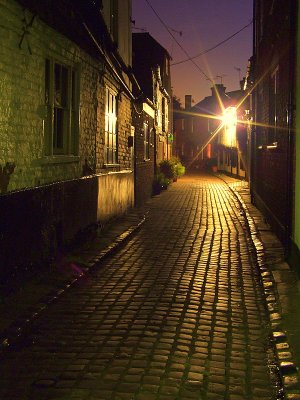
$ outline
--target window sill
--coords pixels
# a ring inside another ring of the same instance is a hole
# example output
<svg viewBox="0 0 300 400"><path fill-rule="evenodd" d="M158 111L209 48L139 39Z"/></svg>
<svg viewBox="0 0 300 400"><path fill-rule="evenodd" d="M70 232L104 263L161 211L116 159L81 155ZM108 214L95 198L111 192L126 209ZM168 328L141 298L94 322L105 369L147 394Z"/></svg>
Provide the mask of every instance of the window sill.
<svg viewBox="0 0 300 400"><path fill-rule="evenodd" d="M278 147L278 146L277 142L272 144L266 145L262 145L258 146L258 149L261 150L270 150L277 149Z"/></svg>
<svg viewBox="0 0 300 400"><path fill-rule="evenodd" d="M68 155L56 155L54 156L45 156L37 160L41 164L64 164L78 162L80 161L80 156Z"/></svg>
<svg viewBox="0 0 300 400"><path fill-rule="evenodd" d="M148 162L152 160L149 158L144 158L144 162Z"/></svg>
<svg viewBox="0 0 300 400"><path fill-rule="evenodd" d="M117 164L105 164L102 166L106 169L115 168L120 168L120 164L116 163Z"/></svg>

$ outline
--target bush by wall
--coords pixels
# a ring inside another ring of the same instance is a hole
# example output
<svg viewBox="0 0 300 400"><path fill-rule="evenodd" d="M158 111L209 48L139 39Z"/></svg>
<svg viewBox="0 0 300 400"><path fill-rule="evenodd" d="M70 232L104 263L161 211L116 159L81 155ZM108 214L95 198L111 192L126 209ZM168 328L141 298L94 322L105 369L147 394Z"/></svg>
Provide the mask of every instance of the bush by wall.
<svg viewBox="0 0 300 400"><path fill-rule="evenodd" d="M176 181L178 177L182 176L185 172L185 168L177 157L173 157L169 160L164 160L160 162L158 171L154 178L153 187L153 194L160 194L161 190L166 189L172 181Z"/></svg>

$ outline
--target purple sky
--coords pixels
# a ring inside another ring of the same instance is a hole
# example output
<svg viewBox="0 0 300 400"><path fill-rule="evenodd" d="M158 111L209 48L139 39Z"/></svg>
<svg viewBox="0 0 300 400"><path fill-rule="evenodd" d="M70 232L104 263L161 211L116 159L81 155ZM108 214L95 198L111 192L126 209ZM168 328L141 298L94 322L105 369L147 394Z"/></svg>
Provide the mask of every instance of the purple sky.
<svg viewBox="0 0 300 400"><path fill-rule="evenodd" d="M247 25L252 19L252 0L149 0L155 10L171 31L176 39L191 57L207 49L214 46ZM252 53L252 24L236 36L216 49L203 56L199 57L194 60L207 75L213 77L218 84L222 79L215 76L223 76L222 81L228 91L239 89L239 72L235 68L241 68L241 78L245 75L248 60ZM132 17L135 22L135 27L144 29L150 33L162 46L166 48L172 57L174 63L187 58L183 52L154 13L145 0L132 0ZM191 94L195 102L202 100L205 96L210 95L211 82L189 61L171 68L173 92L184 104L184 94ZM140 32L140 29L133 29L133 32ZM182 32L182 36L172 30Z"/></svg>

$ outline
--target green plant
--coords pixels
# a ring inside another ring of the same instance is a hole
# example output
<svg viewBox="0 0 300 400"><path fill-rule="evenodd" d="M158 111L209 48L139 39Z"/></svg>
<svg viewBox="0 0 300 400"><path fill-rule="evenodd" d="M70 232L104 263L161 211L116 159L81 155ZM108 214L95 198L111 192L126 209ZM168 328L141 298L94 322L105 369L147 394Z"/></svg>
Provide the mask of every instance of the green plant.
<svg viewBox="0 0 300 400"><path fill-rule="evenodd" d="M185 167L180 161L177 157L172 157L171 160L174 164L175 168L175 173L177 178L178 177L183 176L185 173Z"/></svg>
<svg viewBox="0 0 300 400"><path fill-rule="evenodd" d="M160 162L159 167L159 171L168 179L172 180L176 176L175 165L171 160L164 160Z"/></svg>
<svg viewBox="0 0 300 400"><path fill-rule="evenodd" d="M159 172L155 174L153 183L152 188L153 195L159 194L161 191L167 189L171 181L167 178L166 177L163 173Z"/></svg>
<svg viewBox="0 0 300 400"><path fill-rule="evenodd" d="M171 157L170 161L174 166L175 176L174 178L176 179L181 176L185 174L185 168L178 158L174 156L172 157Z"/></svg>

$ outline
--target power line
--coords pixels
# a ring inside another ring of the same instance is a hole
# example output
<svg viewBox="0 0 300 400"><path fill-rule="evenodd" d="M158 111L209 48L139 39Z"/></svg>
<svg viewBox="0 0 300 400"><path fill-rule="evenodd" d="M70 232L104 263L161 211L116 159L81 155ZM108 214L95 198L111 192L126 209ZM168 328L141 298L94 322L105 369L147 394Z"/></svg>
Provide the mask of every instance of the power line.
<svg viewBox="0 0 300 400"><path fill-rule="evenodd" d="M205 78L214 84L213 80L199 67L199 65L194 62L193 59L183 47L177 40L168 27L156 11L151 4L149 0L145 0L148 5L152 10L159 20L163 25L168 32L176 43L178 45L188 58L188 60L192 62L194 65L201 73Z"/></svg>
<svg viewBox="0 0 300 400"><path fill-rule="evenodd" d="M173 66L181 64L195 59L215 49L228 41L250 26L253 22L253 20L251 20L251 22L246 25L236 32L220 42L212 47L192 57L182 60L178 62L170 64Z"/></svg>

